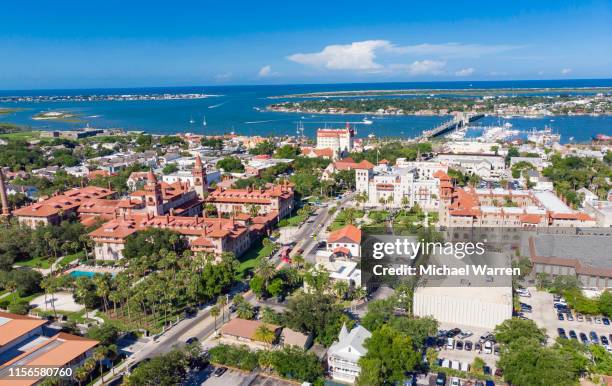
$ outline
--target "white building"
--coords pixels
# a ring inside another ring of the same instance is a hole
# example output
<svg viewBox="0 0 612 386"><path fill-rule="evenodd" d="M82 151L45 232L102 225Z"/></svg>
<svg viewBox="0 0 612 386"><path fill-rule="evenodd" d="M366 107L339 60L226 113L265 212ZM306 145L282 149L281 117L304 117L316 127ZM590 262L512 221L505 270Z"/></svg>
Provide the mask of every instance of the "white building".
<svg viewBox="0 0 612 386"><path fill-rule="evenodd" d="M349 332L344 324L339 334L338 341L334 342L328 351L328 364L329 372L333 379L341 382L354 383L360 372L360 367L358 363L359 359L368 352L363 345L366 339L371 338L371 333L361 326L357 326Z"/></svg>
<svg viewBox="0 0 612 386"><path fill-rule="evenodd" d="M492 330L495 326L512 317L512 286L471 287L466 286L460 287L432 286L418 287L414 294L413 309L414 315L422 317L430 316L442 323L454 326L461 325L481 328Z"/></svg>
<svg viewBox="0 0 612 386"><path fill-rule="evenodd" d="M495 154L495 149L501 150L500 144L493 142L467 141L451 141L443 145L448 152L457 154L461 153L470 154L475 154L475 153L492 155Z"/></svg>
<svg viewBox="0 0 612 386"><path fill-rule="evenodd" d="M332 253L341 255L350 258L358 258L361 256L360 249L362 234L361 230L355 226L349 224L349 225L330 233L327 239L327 251Z"/></svg>
<svg viewBox="0 0 612 386"><path fill-rule="evenodd" d="M474 174L486 180L498 180L506 177L505 161L503 157L494 155L474 154L439 154L433 160L446 165L451 168L456 168L461 169L470 174Z"/></svg>
<svg viewBox="0 0 612 386"><path fill-rule="evenodd" d="M422 208L430 210L437 210L439 206L439 198L440 180L433 176L440 172L445 173L445 166L434 163L416 163L402 162L401 165L411 165L407 167L378 167L370 169L356 169L356 190L361 193L366 193L368 197L367 206L385 206L397 208L418 205Z"/></svg>
<svg viewBox="0 0 612 386"><path fill-rule="evenodd" d="M317 129L317 141L316 148L319 149L326 149L324 148L332 149L335 158L341 157L343 153L348 153L353 150L354 136L354 130L350 128L347 123L347 127L343 129Z"/></svg>

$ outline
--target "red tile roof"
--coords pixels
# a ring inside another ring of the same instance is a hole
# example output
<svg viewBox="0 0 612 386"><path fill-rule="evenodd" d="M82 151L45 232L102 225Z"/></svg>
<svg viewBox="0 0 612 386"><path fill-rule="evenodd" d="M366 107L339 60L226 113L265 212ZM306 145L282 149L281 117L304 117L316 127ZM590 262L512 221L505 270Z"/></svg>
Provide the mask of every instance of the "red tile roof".
<svg viewBox="0 0 612 386"><path fill-rule="evenodd" d="M350 224L346 226L329 234L327 241L329 243L345 242L350 243L361 244L362 233L360 229L353 225Z"/></svg>
<svg viewBox="0 0 612 386"><path fill-rule="evenodd" d="M249 320L237 318L231 320L221 328L221 333L224 335L228 335L236 337L243 338L251 340L256 340L255 335L257 330L260 326L265 324L270 330L274 331L278 330L280 326L263 322L258 320Z"/></svg>

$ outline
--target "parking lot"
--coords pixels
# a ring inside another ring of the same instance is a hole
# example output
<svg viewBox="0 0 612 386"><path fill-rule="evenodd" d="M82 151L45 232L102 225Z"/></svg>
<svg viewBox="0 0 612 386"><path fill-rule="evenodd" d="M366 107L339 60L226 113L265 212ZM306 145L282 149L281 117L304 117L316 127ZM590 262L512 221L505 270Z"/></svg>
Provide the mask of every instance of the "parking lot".
<svg viewBox="0 0 612 386"><path fill-rule="evenodd" d="M569 321L565 316L563 321L558 319L558 313L553 306L553 295L549 293L538 291L534 288L530 288L531 297L521 297L521 302L532 306L532 312L524 313L524 316L533 320L540 327L546 329L547 334L550 338L548 344L553 345L558 335L557 328L563 328L568 336L571 331L575 331L579 338L580 333L584 333L588 337L591 331L595 332L598 337L605 336L609 339L612 332L612 325L605 325L602 323L598 324L594 322L594 318L591 318L591 322L587 321L586 318L582 321L578 321L574 312L572 311L573 321Z"/></svg>
<svg viewBox="0 0 612 386"><path fill-rule="evenodd" d="M484 349L477 350L476 343L480 341L480 337L492 332L481 328L476 328L468 326L458 325L452 325L441 322L440 327L443 330L450 330L454 328L458 328L465 332L467 331L473 334L471 336L463 338L457 335L454 339L455 343L455 347L451 349L446 347L446 343L439 351L438 358L443 360L446 359L453 362L450 367L457 369L466 365L471 365L477 356L484 360L487 366L491 369L491 373L494 373L496 369L496 361L500 358L492 352L487 354ZM465 342L471 342L472 346L471 350L465 350ZM458 349L456 343L459 342L463 343L461 349Z"/></svg>

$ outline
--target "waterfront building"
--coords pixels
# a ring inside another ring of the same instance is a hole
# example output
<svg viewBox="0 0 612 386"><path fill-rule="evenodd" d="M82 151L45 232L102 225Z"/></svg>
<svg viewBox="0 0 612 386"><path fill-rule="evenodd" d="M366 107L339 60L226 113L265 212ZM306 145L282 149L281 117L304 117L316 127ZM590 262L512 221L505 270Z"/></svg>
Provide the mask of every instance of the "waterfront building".
<svg viewBox="0 0 612 386"><path fill-rule="evenodd" d="M350 153L353 149L354 139L355 133L348 123L346 127L342 129L317 129L317 140L316 149L331 149L334 155L334 158L340 158L345 154Z"/></svg>

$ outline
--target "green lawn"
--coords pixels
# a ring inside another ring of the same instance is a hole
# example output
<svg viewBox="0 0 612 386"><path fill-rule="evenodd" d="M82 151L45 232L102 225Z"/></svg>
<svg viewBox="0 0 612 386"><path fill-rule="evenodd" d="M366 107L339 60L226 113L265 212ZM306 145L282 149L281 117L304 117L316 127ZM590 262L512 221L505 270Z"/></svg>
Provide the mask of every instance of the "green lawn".
<svg viewBox="0 0 612 386"><path fill-rule="evenodd" d="M82 259L84 257L84 253L85 252L81 251L76 253L75 254L67 255L61 258L58 264L61 266L69 263L73 261L78 259Z"/></svg>
<svg viewBox="0 0 612 386"><path fill-rule="evenodd" d="M261 243L257 243L238 259L240 261L239 272L239 279L243 278L245 274L253 269L256 265L259 258L267 257L271 255L273 251L272 246L264 247Z"/></svg>
<svg viewBox="0 0 612 386"><path fill-rule="evenodd" d="M17 140L19 139L26 140L38 138L40 136L40 132L38 131L21 131L17 132L4 134L0 134L0 138Z"/></svg>
<svg viewBox="0 0 612 386"><path fill-rule="evenodd" d="M40 268L46 269L50 268L51 264L51 263L48 259L40 257L37 257L30 260L17 262L14 264L21 267Z"/></svg>

